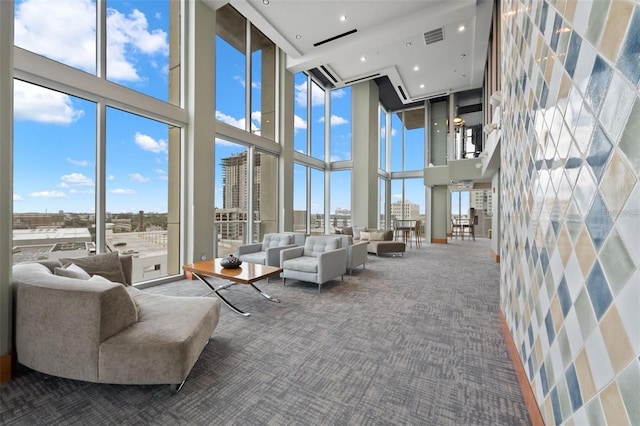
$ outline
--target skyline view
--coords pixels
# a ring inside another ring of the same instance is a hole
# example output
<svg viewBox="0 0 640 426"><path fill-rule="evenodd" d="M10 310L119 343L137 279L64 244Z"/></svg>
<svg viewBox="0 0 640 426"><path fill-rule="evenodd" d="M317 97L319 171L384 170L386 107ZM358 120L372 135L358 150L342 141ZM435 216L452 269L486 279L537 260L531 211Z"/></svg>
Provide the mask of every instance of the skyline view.
<svg viewBox="0 0 640 426"><path fill-rule="evenodd" d="M95 212L97 103L14 79L14 212ZM169 125L107 106L106 115L106 211L113 213L144 211L167 213ZM149 1L109 1L107 5L106 71L108 80L168 103L169 29L169 0ZM96 75L96 2L89 0L57 0L53 2L34 0L15 0L15 45L91 74ZM217 60L225 65L217 67L215 119L242 129L246 127L244 94L247 78L244 54L218 37ZM313 82L310 95L306 75L300 73L295 76L294 149L324 161L325 103L324 89ZM331 91L329 161L351 160L351 99L350 86ZM424 131L405 131L405 153L397 149L403 128L397 114L392 114L392 171L422 169ZM220 159L240 153L248 148L211 136L215 147L215 208L222 208L222 174ZM331 209L351 209L351 172L331 172ZM404 198L419 205L421 214L425 212L423 179L405 180ZM258 100L262 97L261 55L252 54L251 97ZM311 213L320 213L324 208L322 179L311 178ZM294 210L306 210L306 185L301 185L298 171L294 168ZM252 102L249 127L253 133L261 134L262 116L259 102ZM402 199L402 188L399 181L393 181L391 203ZM307 130L310 138L311 152L306 152ZM306 111L309 98L311 111Z"/></svg>

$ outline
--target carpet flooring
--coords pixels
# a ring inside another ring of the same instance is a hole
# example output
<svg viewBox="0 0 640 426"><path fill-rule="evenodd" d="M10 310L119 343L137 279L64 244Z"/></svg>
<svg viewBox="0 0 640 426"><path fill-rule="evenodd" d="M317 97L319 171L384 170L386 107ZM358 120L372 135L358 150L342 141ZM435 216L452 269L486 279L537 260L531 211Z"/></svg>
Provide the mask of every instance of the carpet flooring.
<svg viewBox="0 0 640 426"><path fill-rule="evenodd" d="M281 304L268 301L248 286L237 285L224 291L227 298L252 315L244 318L223 306L219 324L181 391L173 394L168 386L130 386L94 384L48 376L19 365L15 379L0 386L0 425L149 425L530 425L524 402L499 325L499 265L492 260L488 239L409 248L403 257L377 257L370 254L366 268L354 270L353 275L325 284L319 295L315 284L289 280L284 288L280 279L256 283L262 290L281 300ZM185 280L146 289L150 292L175 295L202 295L208 293L202 282Z"/></svg>

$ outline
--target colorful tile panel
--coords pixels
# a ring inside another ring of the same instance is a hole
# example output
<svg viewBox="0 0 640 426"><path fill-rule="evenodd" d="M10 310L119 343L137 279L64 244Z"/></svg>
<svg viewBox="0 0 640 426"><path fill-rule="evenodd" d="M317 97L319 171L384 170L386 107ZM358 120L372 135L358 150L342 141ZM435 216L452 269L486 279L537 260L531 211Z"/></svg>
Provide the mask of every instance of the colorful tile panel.
<svg viewBox="0 0 640 426"><path fill-rule="evenodd" d="M640 424L640 228L640 2L628 0L502 0L502 84L503 100L501 170L502 198L501 305L546 424Z"/></svg>

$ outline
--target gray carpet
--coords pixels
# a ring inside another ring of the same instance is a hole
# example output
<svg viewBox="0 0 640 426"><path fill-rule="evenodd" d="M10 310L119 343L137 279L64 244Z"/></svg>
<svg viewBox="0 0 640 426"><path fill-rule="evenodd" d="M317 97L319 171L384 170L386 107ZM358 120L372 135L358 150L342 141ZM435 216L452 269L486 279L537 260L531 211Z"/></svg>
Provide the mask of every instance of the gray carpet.
<svg viewBox="0 0 640 426"><path fill-rule="evenodd" d="M284 288L279 279L257 283L261 289L282 301L278 304L267 301L248 286L237 285L225 291L227 298L252 315L246 319L223 306L219 325L180 393L173 394L167 386L129 386L94 384L47 376L19 366L16 378L0 387L0 425L108 424L207 425L512 425L529 424L528 414L506 349L499 323L499 266L492 261L488 241L480 239L476 242L456 241L447 245L426 245L408 250L404 257L370 257L365 269L325 285L320 295L315 285L291 280ZM201 295L207 291L198 281L182 281L145 290L159 293L179 295Z"/></svg>

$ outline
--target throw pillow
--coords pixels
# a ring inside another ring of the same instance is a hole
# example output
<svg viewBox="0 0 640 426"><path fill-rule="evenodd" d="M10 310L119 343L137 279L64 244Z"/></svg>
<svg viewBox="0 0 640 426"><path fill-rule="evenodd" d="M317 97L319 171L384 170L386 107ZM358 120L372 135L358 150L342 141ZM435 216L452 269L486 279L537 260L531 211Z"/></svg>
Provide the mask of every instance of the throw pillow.
<svg viewBox="0 0 640 426"><path fill-rule="evenodd" d="M360 227L354 226L353 229L353 238L356 239L363 239L362 236L362 232L366 230L366 227Z"/></svg>
<svg viewBox="0 0 640 426"><path fill-rule="evenodd" d="M54 275L62 276L64 277L84 280L88 280L91 276L84 270L75 264L71 263L65 267L54 267Z"/></svg>
<svg viewBox="0 0 640 426"><path fill-rule="evenodd" d="M360 232L360 240L365 241L369 241L370 239L370 232Z"/></svg>
<svg viewBox="0 0 640 426"><path fill-rule="evenodd" d="M104 277L99 275L93 275L87 280L91 282L107 283L111 283L111 281Z"/></svg>
<svg viewBox="0 0 640 426"><path fill-rule="evenodd" d="M119 258L119 252L111 252L113 253L100 254L92 256L80 258L63 258L59 261L64 265L74 263L86 271L90 275L99 275L113 282L124 284L126 284L123 270Z"/></svg>
<svg viewBox="0 0 640 426"><path fill-rule="evenodd" d="M370 232L370 235L369 240L372 241L384 241L385 232L375 231L377 232Z"/></svg>

